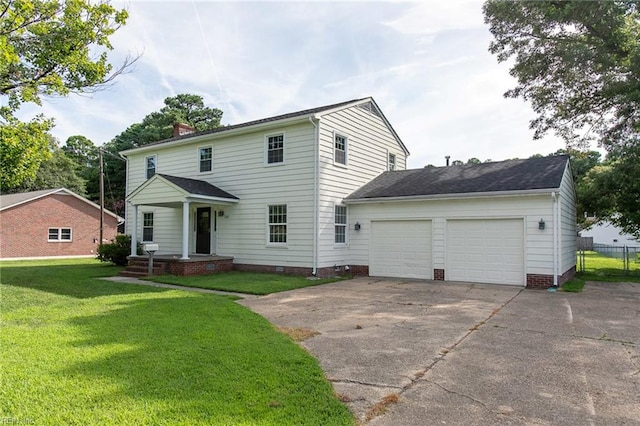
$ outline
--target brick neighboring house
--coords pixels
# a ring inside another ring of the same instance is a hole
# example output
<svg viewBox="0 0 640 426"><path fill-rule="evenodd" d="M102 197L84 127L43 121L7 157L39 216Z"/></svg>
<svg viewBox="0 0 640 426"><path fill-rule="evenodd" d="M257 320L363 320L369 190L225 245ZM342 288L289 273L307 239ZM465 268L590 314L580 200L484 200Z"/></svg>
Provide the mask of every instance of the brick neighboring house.
<svg viewBox="0 0 640 426"><path fill-rule="evenodd" d="M0 195L0 259L40 258L45 257L94 257L99 243L100 223L100 206L64 188L58 188L24 193ZM124 219L105 209L103 228L103 237L106 242L116 237L118 223Z"/></svg>

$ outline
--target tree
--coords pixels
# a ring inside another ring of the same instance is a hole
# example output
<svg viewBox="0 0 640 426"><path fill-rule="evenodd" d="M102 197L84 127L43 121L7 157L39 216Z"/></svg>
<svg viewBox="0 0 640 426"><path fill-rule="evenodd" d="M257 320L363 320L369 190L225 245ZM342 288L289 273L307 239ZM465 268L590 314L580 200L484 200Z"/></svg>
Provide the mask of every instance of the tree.
<svg viewBox="0 0 640 426"><path fill-rule="evenodd" d="M99 201L100 197L99 174L98 149L91 140L81 135L75 135L69 137L62 148L63 153L76 164L76 174L86 182L85 187L86 191L85 196L92 201Z"/></svg>
<svg viewBox="0 0 640 426"><path fill-rule="evenodd" d="M85 181L77 172L77 163L66 155L64 151L58 146L56 139L50 138L49 143L50 157L41 163L36 173L35 177L24 180L18 187L8 188L8 192L24 192L64 187L80 195L85 196Z"/></svg>
<svg viewBox="0 0 640 426"><path fill-rule="evenodd" d="M88 0L4 0L0 5L0 95L7 97L0 110L0 158L2 162L0 185L16 186L26 179L34 177L40 163L49 157L47 132L53 127L53 121L40 116L26 123L20 122L14 115L22 103L41 104L41 95L66 95L72 92L85 92L102 87L127 69L136 60L128 58L116 71L107 60L107 51L113 49L108 38L127 20L127 11L117 10L104 1L92 2Z"/></svg>
<svg viewBox="0 0 640 426"><path fill-rule="evenodd" d="M608 151L607 161L590 168L596 158L573 157L575 173L580 174L588 169L583 179L576 179L579 198L579 207L596 216L598 221L609 220L631 234L640 236L640 189L636 182L640 180L640 43L640 0L558 1L525 1L487 0L483 7L485 19L494 37L488 49L502 62L513 59L510 74L517 79L517 86L505 93L505 97L522 98L530 103L537 117L529 123L537 140L551 130L564 139L569 147L585 148L595 141Z"/></svg>
<svg viewBox="0 0 640 426"><path fill-rule="evenodd" d="M483 7L485 19L495 39L490 44L489 51L497 56L499 62L516 59L509 73L517 79L518 85L505 93L505 97L520 98L530 102L538 116L530 124L537 140L552 129L569 143L585 146L594 139L609 150L640 134L640 0L560 1L524 1L488 0Z"/></svg>
<svg viewBox="0 0 640 426"><path fill-rule="evenodd" d="M115 205L121 205L125 197L126 179L126 172L125 163L118 158L119 152L162 140L172 137L174 123L182 123L190 125L197 131L211 130L219 127L223 112L216 108L205 107L203 99L199 95L187 94L180 94L174 97L169 97L164 100L165 106L158 111L150 113L139 123L135 123L104 145L104 149L111 155L105 156L105 176L108 187L106 192L110 208L122 215L124 214Z"/></svg>

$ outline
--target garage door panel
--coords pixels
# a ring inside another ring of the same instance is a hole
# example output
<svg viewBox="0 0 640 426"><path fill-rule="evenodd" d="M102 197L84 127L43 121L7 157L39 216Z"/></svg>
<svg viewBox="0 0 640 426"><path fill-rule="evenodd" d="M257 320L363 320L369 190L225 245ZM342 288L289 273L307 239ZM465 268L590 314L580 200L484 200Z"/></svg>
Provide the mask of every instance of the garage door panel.
<svg viewBox="0 0 640 426"><path fill-rule="evenodd" d="M523 285L524 277L524 227L522 219L487 219L485 220L448 220L447 225L447 257L446 276L448 280L479 282Z"/></svg>
<svg viewBox="0 0 640 426"><path fill-rule="evenodd" d="M370 268L370 274L374 276L383 276L407 278L423 278L430 279L432 275L432 257L431 250L432 242L431 221L373 221L371 227Z"/></svg>

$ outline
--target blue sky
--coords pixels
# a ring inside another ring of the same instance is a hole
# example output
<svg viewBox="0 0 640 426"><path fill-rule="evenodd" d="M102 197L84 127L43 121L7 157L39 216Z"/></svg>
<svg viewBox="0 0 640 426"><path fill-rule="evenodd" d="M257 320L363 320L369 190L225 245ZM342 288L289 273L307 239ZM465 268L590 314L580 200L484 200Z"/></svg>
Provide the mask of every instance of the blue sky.
<svg viewBox="0 0 640 426"><path fill-rule="evenodd" d="M164 98L181 93L192 93L202 96L207 106L220 108L224 113L223 124L233 124L372 95L410 151L408 166L414 169L428 164L443 165L445 155L465 161L471 157L496 160L550 153L565 145L552 135L534 142L527 123L534 117L529 105L521 100L506 99L501 95L515 84L506 64L499 64L487 50L491 37L481 12L482 1L472 0L425 0L418 2L343 2L145 1L113 2L116 7L128 9L130 16L127 24L112 37L113 50L108 57L118 65L126 55L142 55L131 72L121 76L106 90L90 94L45 99L42 108L24 107L23 116L39 112L57 120L53 135L63 143L70 135L85 135L97 145L103 144L149 113L162 108Z"/></svg>

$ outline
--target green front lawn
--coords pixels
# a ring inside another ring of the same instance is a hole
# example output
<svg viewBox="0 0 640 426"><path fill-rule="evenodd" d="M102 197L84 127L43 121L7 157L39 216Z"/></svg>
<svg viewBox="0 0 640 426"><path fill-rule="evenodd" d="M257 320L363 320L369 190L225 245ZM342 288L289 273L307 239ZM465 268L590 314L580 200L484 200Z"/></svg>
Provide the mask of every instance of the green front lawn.
<svg viewBox="0 0 640 426"><path fill-rule="evenodd" d="M2 364L0 394L0 417L24 424L100 424L305 425L348 425L354 423L354 418L336 396L315 360L263 318L234 302L232 297L203 294L116 283L95 278L112 275L119 269L92 260L0 263L0 287L2 299L0 345Z"/></svg>
<svg viewBox="0 0 640 426"><path fill-rule="evenodd" d="M219 274L191 276L160 275L144 279L156 282L185 286L260 295L262 295L318 285L342 280L342 278L311 279L300 276L293 276L280 274L236 272L229 272Z"/></svg>

